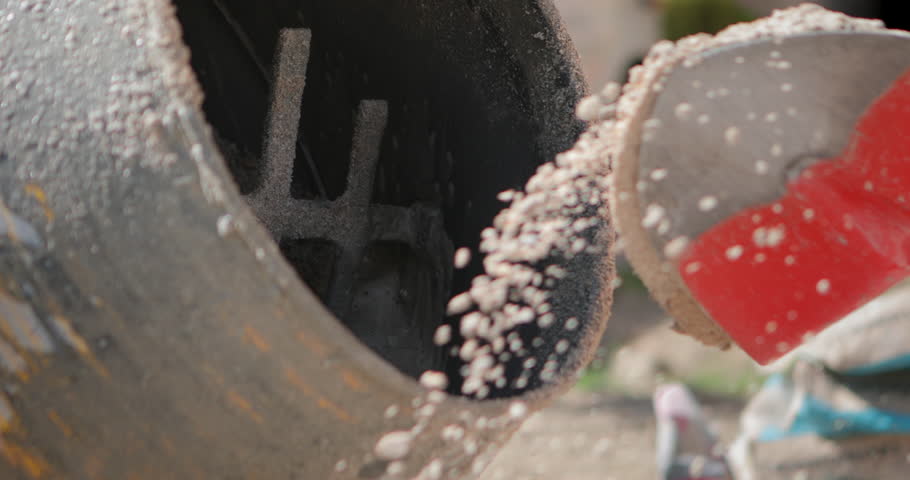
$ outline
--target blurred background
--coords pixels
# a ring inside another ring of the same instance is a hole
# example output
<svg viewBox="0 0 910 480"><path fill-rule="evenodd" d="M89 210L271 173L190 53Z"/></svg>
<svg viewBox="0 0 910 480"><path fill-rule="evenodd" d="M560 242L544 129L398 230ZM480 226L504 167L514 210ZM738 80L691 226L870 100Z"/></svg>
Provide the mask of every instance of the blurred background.
<svg viewBox="0 0 910 480"><path fill-rule="evenodd" d="M650 397L656 384L667 381L683 381L698 395L725 443L736 435L739 411L750 395L760 387L764 374L747 356L734 348L724 352L702 346L693 340L670 331L667 318L623 259L618 260L621 281L616 289L613 310L597 358L583 374L574 390L527 422L487 470L482 480L641 480L657 478L654 445L654 423ZM655 42L700 32L715 33L730 24L766 16L776 9L808 2L785 0L555 0L580 56L583 69L592 91L598 91L609 81L623 82L630 67L638 63ZM889 27L909 29L906 0L830 0L813 2L855 16L884 19Z"/></svg>

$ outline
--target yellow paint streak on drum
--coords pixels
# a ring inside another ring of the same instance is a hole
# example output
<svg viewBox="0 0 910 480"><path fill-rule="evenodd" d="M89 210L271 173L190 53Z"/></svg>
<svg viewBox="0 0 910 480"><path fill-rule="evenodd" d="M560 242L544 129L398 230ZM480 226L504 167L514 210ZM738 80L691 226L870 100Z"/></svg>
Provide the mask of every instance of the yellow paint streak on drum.
<svg viewBox="0 0 910 480"><path fill-rule="evenodd" d="M73 431L71 427L66 423L63 420L60 416L55 410L48 411L48 417L67 439L73 437Z"/></svg>
<svg viewBox="0 0 910 480"><path fill-rule="evenodd" d="M110 379L110 372L97 358L85 339L76 332L69 320L61 315L56 315L51 318L59 334L83 359L100 376L106 379Z"/></svg>
<svg viewBox="0 0 910 480"><path fill-rule="evenodd" d="M271 351L271 346L259 331L251 326L246 326L244 329L244 340L252 345L263 353L267 353Z"/></svg>
<svg viewBox="0 0 910 480"><path fill-rule="evenodd" d="M314 400L319 408L323 409L333 414L333 416L346 423L356 423L356 420L344 409L334 403L326 397L322 395L305 381L296 371L289 367L285 369L285 375L289 382L306 396Z"/></svg>
<svg viewBox="0 0 910 480"><path fill-rule="evenodd" d="M320 357L326 357L329 352L329 347L319 339L306 332L301 331L296 334L297 340L305 346L309 350Z"/></svg>
<svg viewBox="0 0 910 480"><path fill-rule="evenodd" d="M48 222L52 222L56 216L53 211L49 206L46 193L41 187L35 184L30 183L25 185L24 189L26 193L36 199L41 207Z"/></svg>
<svg viewBox="0 0 910 480"><path fill-rule="evenodd" d="M235 391L228 391L228 397L229 403L236 408L244 412L258 424L263 424L265 419L254 409L250 401Z"/></svg>
<svg viewBox="0 0 910 480"><path fill-rule="evenodd" d="M9 464L17 468L28 475L30 478L37 479L47 478L51 471L49 464L38 454L26 448L4 439L0 439L0 452Z"/></svg>
<svg viewBox="0 0 910 480"><path fill-rule="evenodd" d="M348 369L343 369L341 372L342 379L345 384L354 391L361 393L365 393L369 391L366 383L362 377L357 373Z"/></svg>

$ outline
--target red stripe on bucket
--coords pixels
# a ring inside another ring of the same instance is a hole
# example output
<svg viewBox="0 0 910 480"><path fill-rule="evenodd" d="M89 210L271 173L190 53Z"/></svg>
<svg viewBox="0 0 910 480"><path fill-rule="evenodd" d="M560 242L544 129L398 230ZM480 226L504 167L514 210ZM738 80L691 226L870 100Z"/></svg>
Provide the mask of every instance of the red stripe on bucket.
<svg viewBox="0 0 910 480"><path fill-rule="evenodd" d="M696 299L747 353L762 364L773 361L802 343L808 334L817 332L879 295L910 274L910 70L868 109L859 122L849 146L840 157L814 164L788 186L787 193L775 203L745 210L713 227L694 241L679 261L679 272Z"/></svg>

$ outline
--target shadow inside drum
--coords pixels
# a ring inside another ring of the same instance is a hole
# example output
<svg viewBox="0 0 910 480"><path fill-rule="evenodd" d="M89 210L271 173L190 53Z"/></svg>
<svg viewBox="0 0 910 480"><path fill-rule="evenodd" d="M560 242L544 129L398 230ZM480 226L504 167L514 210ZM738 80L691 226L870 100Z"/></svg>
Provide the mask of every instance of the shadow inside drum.
<svg viewBox="0 0 910 480"><path fill-rule="evenodd" d="M566 88L573 82L566 66L551 63L546 74L535 75L530 63L561 54L512 44L513 28L533 43L541 22L521 13L526 25L503 20L483 2L439 1L429 5L410 1L264 2L214 0L203 2L175 1L196 75L205 93L204 109L226 162L240 190L300 277L363 343L414 379L427 370L441 370L452 379L462 378L471 361L460 353L459 315L445 315L446 306L452 295L469 289L474 278L483 273L482 256L475 253L464 269L453 268L453 254L458 247L478 252L480 236L503 206L496 195L505 190L521 188L537 167L573 143L573 136L549 132L544 117L561 107L561 119L578 132L571 105L537 105L532 90ZM567 267L579 276L554 288L554 308L584 325L568 334L573 348L582 343L587 319L599 311L599 256L584 260L579 256ZM540 358L538 368L571 357L552 353L560 339L532 321L514 333L527 340L524 357ZM489 396L510 396L539 386L542 382L517 377L495 389ZM438 326L453 325L451 342L433 343ZM518 357L504 361L506 374L529 371ZM461 381L449 381L452 393L461 392Z"/></svg>

